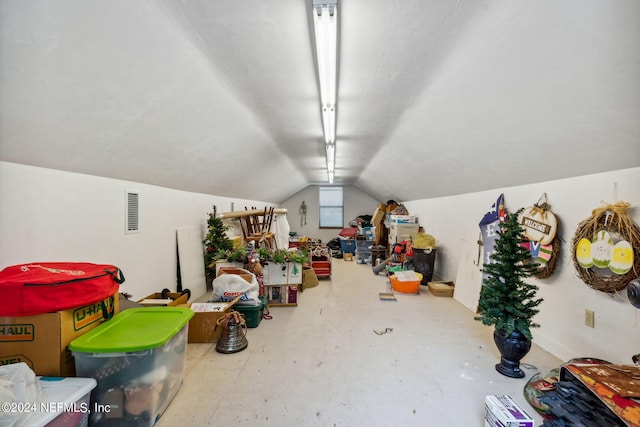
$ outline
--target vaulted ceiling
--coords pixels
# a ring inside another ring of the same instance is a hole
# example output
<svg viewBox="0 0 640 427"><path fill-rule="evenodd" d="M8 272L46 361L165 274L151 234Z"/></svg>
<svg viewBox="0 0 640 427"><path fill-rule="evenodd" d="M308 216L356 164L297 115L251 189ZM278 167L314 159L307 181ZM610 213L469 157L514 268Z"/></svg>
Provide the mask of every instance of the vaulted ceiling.
<svg viewBox="0 0 640 427"><path fill-rule="evenodd" d="M313 43L311 0L253 0L231 1L199 0L0 0L0 160L139 182L196 192L280 203L307 185L328 183ZM336 184L353 184L378 199L412 200L465 193L640 166L640 1L630 0L339 0L340 22L337 115Z"/></svg>

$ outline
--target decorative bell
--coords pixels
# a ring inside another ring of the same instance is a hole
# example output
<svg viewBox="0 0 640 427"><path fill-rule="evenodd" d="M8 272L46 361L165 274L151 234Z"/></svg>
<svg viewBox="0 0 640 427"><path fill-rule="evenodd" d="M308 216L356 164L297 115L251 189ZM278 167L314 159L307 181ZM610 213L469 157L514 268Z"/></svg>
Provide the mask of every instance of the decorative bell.
<svg viewBox="0 0 640 427"><path fill-rule="evenodd" d="M217 325L222 326L222 334L216 345L216 351L224 354L239 352L247 348L248 344L246 337L246 328L245 319L236 311L231 311L217 321Z"/></svg>

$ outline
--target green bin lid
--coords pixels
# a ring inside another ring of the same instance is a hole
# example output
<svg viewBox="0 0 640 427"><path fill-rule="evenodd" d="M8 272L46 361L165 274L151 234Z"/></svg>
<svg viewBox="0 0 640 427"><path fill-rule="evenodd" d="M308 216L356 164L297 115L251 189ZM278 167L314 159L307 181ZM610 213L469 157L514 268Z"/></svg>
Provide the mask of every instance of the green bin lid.
<svg viewBox="0 0 640 427"><path fill-rule="evenodd" d="M107 321L72 341L69 346L70 351L89 353L99 353L132 352L150 349L162 346L177 333L178 333L194 314L193 309L178 307L143 307L128 309L115 315L111 320Z"/></svg>

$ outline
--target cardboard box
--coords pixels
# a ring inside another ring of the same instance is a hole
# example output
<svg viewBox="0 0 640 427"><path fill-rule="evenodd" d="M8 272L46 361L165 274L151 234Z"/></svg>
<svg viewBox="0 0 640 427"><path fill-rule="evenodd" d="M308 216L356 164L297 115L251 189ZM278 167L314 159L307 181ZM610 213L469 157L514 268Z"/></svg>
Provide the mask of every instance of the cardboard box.
<svg viewBox="0 0 640 427"><path fill-rule="evenodd" d="M265 268L263 268L263 281L265 285L297 285L302 283L302 264L290 262L281 264L273 262L268 262Z"/></svg>
<svg viewBox="0 0 640 427"><path fill-rule="evenodd" d="M172 293L170 292L165 294L161 293L155 293L150 295L136 302L144 306L177 306L188 303L189 298L188 294L176 293Z"/></svg>
<svg viewBox="0 0 640 427"><path fill-rule="evenodd" d="M390 216L389 214L389 222L393 224L415 224L417 221L416 217L412 215L395 215L391 214Z"/></svg>
<svg viewBox="0 0 640 427"><path fill-rule="evenodd" d="M485 397L485 407L486 411L485 422L492 426L507 427L534 427L534 422L530 415L525 412L509 395L489 395Z"/></svg>
<svg viewBox="0 0 640 427"><path fill-rule="evenodd" d="M379 204L374 213L372 216L371 224L377 225L381 224L385 216L386 205L384 204Z"/></svg>
<svg viewBox="0 0 640 427"><path fill-rule="evenodd" d="M454 281L443 282L445 281L435 281L433 282L428 282L428 288L431 293L435 296L442 297L453 297L455 285Z"/></svg>
<svg viewBox="0 0 640 427"><path fill-rule="evenodd" d="M216 277L219 273L220 268L236 268L240 269L244 267L244 264L239 262L234 262L222 261L220 260L215 262Z"/></svg>
<svg viewBox="0 0 640 427"><path fill-rule="evenodd" d="M6 364L24 362L39 376L47 376L66 377L75 376L75 362L68 346L71 341L89 331L105 321L102 309L102 302L57 312L30 316L8 317L0 317L0 364ZM119 311L119 295L115 293L114 298L108 298L103 301L109 315L116 315Z"/></svg>
<svg viewBox="0 0 640 427"><path fill-rule="evenodd" d="M253 279L253 274L246 270L238 268L228 267L221 267L217 273L217 277L226 274L234 274L239 276L249 283L252 283Z"/></svg>
<svg viewBox="0 0 640 427"><path fill-rule="evenodd" d="M181 307L188 307L194 309L194 316L189 320L188 335L188 343L204 343L217 342L220 337L222 332L222 328L217 326L217 322L222 316L231 311L232 307L241 297L238 296L230 302L200 303L182 304Z"/></svg>

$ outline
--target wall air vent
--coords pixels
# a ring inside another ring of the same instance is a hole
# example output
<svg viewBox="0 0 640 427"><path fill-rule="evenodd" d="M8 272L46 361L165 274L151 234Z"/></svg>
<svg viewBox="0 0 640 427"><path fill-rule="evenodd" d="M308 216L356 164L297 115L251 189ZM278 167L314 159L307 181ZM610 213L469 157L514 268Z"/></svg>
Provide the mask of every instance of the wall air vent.
<svg viewBox="0 0 640 427"><path fill-rule="evenodd" d="M139 233L139 192L126 191L126 202L125 233Z"/></svg>

